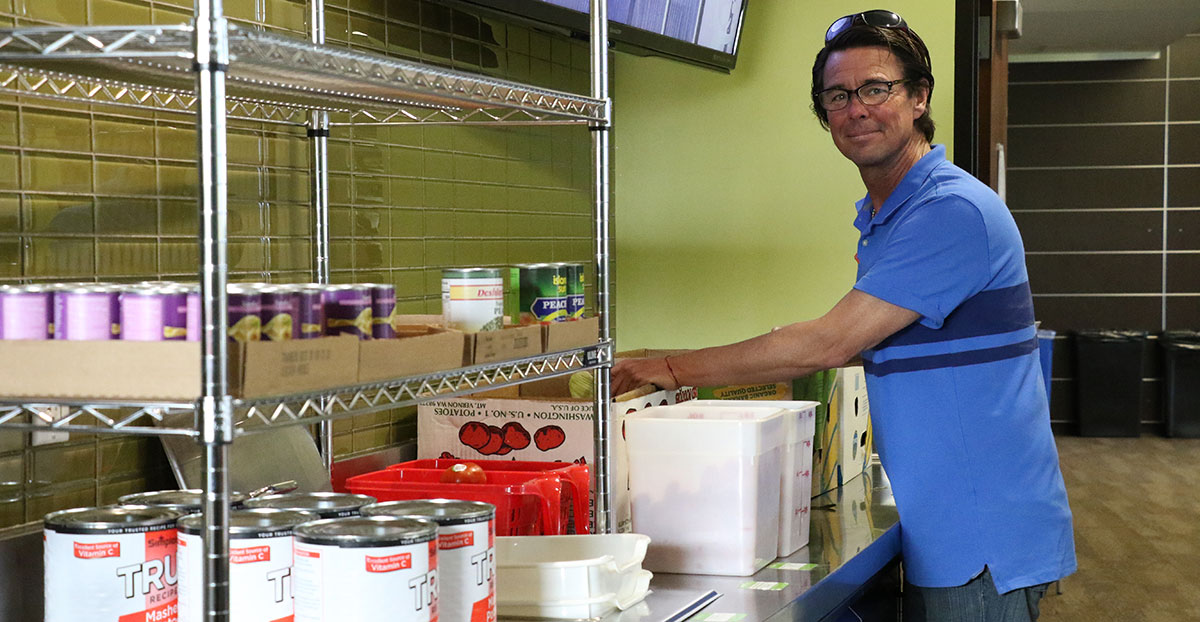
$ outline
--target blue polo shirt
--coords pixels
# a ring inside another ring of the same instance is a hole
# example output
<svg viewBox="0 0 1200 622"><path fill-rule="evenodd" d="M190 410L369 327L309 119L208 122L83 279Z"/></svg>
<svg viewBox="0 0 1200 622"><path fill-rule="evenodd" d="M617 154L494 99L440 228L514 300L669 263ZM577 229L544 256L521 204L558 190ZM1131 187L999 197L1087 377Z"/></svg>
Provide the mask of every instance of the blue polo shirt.
<svg viewBox="0 0 1200 622"><path fill-rule="evenodd" d="M988 566L1000 592L1057 580L1076 569L1071 514L1050 426L1047 399L1040 370L1032 301L1019 232L1006 206L991 189L945 159L945 148L937 145L910 170L873 219L869 196L858 203L855 225L860 231L856 289L921 314L919 320L863 353L877 450L891 483L899 513L907 581L925 588L963 585Z"/></svg>

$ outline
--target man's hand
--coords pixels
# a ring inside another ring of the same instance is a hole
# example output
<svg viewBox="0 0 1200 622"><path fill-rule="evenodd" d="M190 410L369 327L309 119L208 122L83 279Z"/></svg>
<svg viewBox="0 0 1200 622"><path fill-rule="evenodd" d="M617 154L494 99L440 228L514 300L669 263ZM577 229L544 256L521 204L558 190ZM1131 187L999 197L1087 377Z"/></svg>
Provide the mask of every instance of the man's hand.
<svg viewBox="0 0 1200 622"><path fill-rule="evenodd" d="M663 357L651 358L620 359L616 361L612 369L612 395L617 396L647 384L653 384L662 389L674 389L678 388Z"/></svg>

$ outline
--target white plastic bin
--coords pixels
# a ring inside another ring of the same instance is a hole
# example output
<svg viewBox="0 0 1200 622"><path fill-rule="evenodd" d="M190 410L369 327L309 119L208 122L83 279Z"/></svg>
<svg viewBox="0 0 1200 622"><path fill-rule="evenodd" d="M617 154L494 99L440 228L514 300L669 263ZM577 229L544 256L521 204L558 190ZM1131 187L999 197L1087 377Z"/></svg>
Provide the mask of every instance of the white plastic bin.
<svg viewBox="0 0 1200 622"><path fill-rule="evenodd" d="M651 538L641 534L598 534L594 535L521 536L497 537L495 541L497 576L496 594L498 615L506 617L572 619L577 620L598 618L614 609L624 609L644 599L653 574L640 567Z"/></svg>
<svg viewBox="0 0 1200 622"><path fill-rule="evenodd" d="M643 566L655 572L751 576L777 556L781 465L785 410L763 406L741 408L698 406L685 402L677 405L651 408L628 415L625 422L633 529L652 538Z"/></svg>
<svg viewBox="0 0 1200 622"><path fill-rule="evenodd" d="M781 475L779 540L777 552L780 557L787 556L807 545L809 540L811 507L813 442L815 434L815 409L820 403L813 401L704 400L697 400L689 403L699 406L738 408L755 407L775 407L787 411L784 421L784 437Z"/></svg>

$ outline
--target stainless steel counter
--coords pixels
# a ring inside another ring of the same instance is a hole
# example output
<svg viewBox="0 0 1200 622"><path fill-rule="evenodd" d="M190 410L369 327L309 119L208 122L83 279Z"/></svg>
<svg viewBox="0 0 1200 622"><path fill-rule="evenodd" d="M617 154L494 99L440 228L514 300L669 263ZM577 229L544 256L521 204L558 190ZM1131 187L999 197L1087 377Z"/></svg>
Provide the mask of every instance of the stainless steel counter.
<svg viewBox="0 0 1200 622"><path fill-rule="evenodd" d="M813 499L809 545L748 577L665 574L655 573L647 600L626 611L608 615L602 622L660 622L690 619L694 622L771 622L821 620L849 604L873 577L900 557L900 543L898 517L886 477L877 463L839 489ZM679 611L711 591L719 593L719 598L699 610L699 615L674 617Z"/></svg>
<svg viewBox="0 0 1200 622"><path fill-rule="evenodd" d="M691 618L691 622L754 622L819 621L844 607L859 594L864 585L899 556L900 543L898 517L885 476L877 464L867 472L850 481L840 489L814 499L811 526L810 544L790 556L775 561L797 567L773 568L769 566L750 577L656 574L651 583L651 592L644 601L626 611L609 614L600 622L679 622ZM4 531L14 537L0 538L0 622L20 622L41 619L41 525L34 523ZM721 595L698 611L700 615L680 614L713 590ZM747 584L780 588L769 590L748 589Z"/></svg>

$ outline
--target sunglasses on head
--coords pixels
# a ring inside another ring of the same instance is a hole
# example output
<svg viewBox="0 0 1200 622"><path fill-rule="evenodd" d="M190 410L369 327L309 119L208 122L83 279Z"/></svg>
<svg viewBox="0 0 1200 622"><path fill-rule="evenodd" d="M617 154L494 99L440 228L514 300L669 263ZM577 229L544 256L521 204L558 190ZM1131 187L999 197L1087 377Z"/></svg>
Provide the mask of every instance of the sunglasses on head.
<svg viewBox="0 0 1200 622"><path fill-rule="evenodd" d="M834 21L827 30L824 41L828 43L843 32L852 27L860 24L875 27L909 30L905 20L895 12L877 9L849 15L840 18Z"/></svg>

